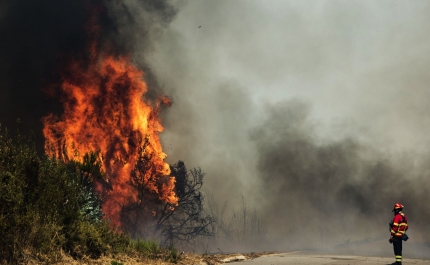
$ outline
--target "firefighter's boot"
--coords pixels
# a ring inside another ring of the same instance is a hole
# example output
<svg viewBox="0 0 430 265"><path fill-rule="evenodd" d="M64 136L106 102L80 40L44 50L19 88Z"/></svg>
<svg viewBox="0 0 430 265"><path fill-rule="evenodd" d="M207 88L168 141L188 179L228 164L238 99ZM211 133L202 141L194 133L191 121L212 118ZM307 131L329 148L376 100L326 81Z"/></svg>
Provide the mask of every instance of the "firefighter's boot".
<svg viewBox="0 0 430 265"><path fill-rule="evenodd" d="M397 265L401 265L402 263L402 255L397 255L395 256L396 260L395 264Z"/></svg>

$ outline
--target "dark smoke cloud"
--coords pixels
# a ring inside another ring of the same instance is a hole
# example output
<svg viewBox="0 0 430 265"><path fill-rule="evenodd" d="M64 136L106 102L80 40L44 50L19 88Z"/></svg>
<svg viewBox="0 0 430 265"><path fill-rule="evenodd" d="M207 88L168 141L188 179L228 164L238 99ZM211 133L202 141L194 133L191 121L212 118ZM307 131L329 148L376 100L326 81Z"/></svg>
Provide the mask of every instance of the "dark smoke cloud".
<svg viewBox="0 0 430 265"><path fill-rule="evenodd" d="M0 84L1 88L0 121L3 127L16 128L16 120L19 119L23 122L22 129L26 131L33 130L37 135L39 143L43 141L41 137L41 117L49 112L59 108L58 100L51 100L40 92L45 86L54 85L59 81L57 68L59 64L59 57L63 52L73 56L84 49L87 37L84 26L91 12L85 9L85 1L55 1L21 1L3 1L2 6L3 13L0 17L0 33L1 37L0 44Z"/></svg>
<svg viewBox="0 0 430 265"><path fill-rule="evenodd" d="M62 109L59 99L60 72L64 71L67 60L89 56L87 49L90 41L96 41L100 49L108 50L116 54L127 55L131 54L136 45L150 49L152 32L156 32L168 24L176 13L176 9L167 1L143 1L133 2L134 10L121 1L107 0L46 1L15 0L17 1L2 1L0 5L0 94L0 123L12 131L19 127L22 131L27 132L31 130L35 133L38 149L42 151L43 142L41 118L52 112L60 114ZM91 19L95 16L100 28L97 37L89 33L88 29ZM143 21L133 14L137 9L146 13L139 13L144 19ZM157 84L148 71L148 78L151 84ZM21 119L21 124L17 124L17 119ZM143 59L140 64L145 64Z"/></svg>
<svg viewBox="0 0 430 265"><path fill-rule="evenodd" d="M428 165L425 159L414 165L410 158L406 158L397 164L388 156L371 147L364 145L355 139L349 138L333 141L328 141L318 136L318 128L311 119L309 105L296 100L291 100L268 106L266 110L269 114L267 120L252 132L252 140L256 145L259 155L258 166L259 174L263 181L262 191L266 200L262 210L263 216L271 216L266 219L272 229L271 238L278 242L277 247L321 247L325 244L338 244L363 240L387 239L388 222L392 216L391 210L395 202L399 201L405 205L405 211L410 219L410 234L416 243L430 240L430 234L427 227L430 214L427 202L430 198L428 183ZM276 237L282 235L281 239Z"/></svg>

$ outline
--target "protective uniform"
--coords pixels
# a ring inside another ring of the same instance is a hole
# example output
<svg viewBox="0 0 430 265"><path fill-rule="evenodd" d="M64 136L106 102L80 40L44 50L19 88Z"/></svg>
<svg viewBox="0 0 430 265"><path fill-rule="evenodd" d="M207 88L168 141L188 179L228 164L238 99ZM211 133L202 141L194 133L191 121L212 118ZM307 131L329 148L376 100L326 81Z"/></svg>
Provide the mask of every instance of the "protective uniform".
<svg viewBox="0 0 430 265"><path fill-rule="evenodd" d="M392 264L398 264L398 265L402 264L402 240L405 238L406 234L405 235L407 228L408 230L407 218L403 212L402 213L403 207L403 205L399 203L395 203L393 211L395 216L394 217L391 223L391 236L389 241L393 244L394 252L396 258L396 262Z"/></svg>

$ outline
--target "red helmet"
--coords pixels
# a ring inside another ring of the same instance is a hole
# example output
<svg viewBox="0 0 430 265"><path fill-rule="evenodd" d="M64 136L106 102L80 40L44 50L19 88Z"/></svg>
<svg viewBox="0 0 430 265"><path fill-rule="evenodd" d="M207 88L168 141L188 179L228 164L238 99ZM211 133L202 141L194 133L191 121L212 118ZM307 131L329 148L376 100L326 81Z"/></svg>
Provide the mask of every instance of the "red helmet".
<svg viewBox="0 0 430 265"><path fill-rule="evenodd" d="M393 211L398 210L400 210L404 208L404 206L400 203L396 203L394 206Z"/></svg>

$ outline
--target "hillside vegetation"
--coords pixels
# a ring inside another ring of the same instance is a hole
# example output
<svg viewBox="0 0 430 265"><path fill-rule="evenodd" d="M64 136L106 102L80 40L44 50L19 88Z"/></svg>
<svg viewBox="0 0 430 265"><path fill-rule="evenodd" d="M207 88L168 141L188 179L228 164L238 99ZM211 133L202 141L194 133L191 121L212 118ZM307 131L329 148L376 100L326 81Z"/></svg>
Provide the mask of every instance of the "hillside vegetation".
<svg viewBox="0 0 430 265"><path fill-rule="evenodd" d="M173 248L167 249L160 248L157 243L152 241L134 240L124 233L113 231L110 227L108 222L102 218L101 201L93 189L94 181L104 175L94 154L86 154L82 162L71 161L67 163L45 156L41 157L37 154L33 140L21 136L11 137L7 130L0 130L0 263L26 263L30 261L45 262L55 262L61 260L66 255L76 259L88 258L96 259L102 256L114 256L118 254L129 254L138 258L153 259L176 260L178 255Z"/></svg>

